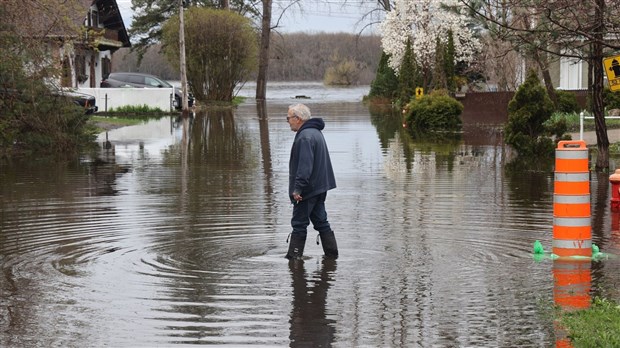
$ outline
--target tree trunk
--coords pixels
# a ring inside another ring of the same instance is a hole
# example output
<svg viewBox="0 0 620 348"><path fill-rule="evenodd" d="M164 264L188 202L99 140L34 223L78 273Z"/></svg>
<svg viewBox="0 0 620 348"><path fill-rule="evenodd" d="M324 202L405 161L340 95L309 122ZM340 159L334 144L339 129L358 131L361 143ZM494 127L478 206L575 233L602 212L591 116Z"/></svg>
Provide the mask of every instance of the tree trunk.
<svg viewBox="0 0 620 348"><path fill-rule="evenodd" d="M588 66L588 74L587 89L586 110L591 111L592 109L592 103L593 97L592 93L593 89L593 65L594 60L592 59L593 51L592 43L590 43L588 47L588 56L587 60Z"/></svg>
<svg viewBox="0 0 620 348"><path fill-rule="evenodd" d="M604 86L603 81L604 70L602 61L604 57L603 52L603 40L605 35L603 21L603 15L605 12L605 0L596 0L595 13L595 23L601 23L594 31L593 54L592 60L593 66L593 79L592 108L595 120L595 125L598 153L595 170L602 171L608 170L609 164L609 142L604 114L603 99L603 90Z"/></svg>
<svg viewBox="0 0 620 348"><path fill-rule="evenodd" d="M257 77L256 96L256 100L265 100L266 96L266 81L269 62L270 35L271 31L271 18L272 0L262 0L263 7L262 20L261 38L259 58L259 68Z"/></svg>
<svg viewBox="0 0 620 348"><path fill-rule="evenodd" d="M538 50L534 50L534 59L538 65L541 71L544 83L548 94L555 107L559 106L558 105L558 100L557 95L555 91L548 67L548 64L546 54L542 54Z"/></svg>
<svg viewBox="0 0 620 348"><path fill-rule="evenodd" d="M607 170L609 166L609 142L604 114L603 99L603 75L604 73L602 63L603 55L602 44L595 42L594 45L594 53L592 61L593 65L593 72L592 109L595 121L595 126L597 141L598 154L596 164L596 170L598 171Z"/></svg>
<svg viewBox="0 0 620 348"><path fill-rule="evenodd" d="M230 6L229 4L229 0L221 0L221 4L220 4L222 9L228 10Z"/></svg>
<svg viewBox="0 0 620 348"><path fill-rule="evenodd" d="M188 99L188 89L186 67L186 58L184 24L184 15L183 0L179 0L179 20L180 24L179 33L180 64L181 83L182 93L182 109L183 115L187 115L189 110Z"/></svg>

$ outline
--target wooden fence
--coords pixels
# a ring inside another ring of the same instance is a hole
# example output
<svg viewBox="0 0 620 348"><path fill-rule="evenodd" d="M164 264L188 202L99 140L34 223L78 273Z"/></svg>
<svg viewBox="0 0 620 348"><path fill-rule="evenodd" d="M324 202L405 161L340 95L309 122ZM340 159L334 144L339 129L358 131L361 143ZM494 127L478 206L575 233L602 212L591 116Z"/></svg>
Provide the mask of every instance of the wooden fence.
<svg viewBox="0 0 620 348"><path fill-rule="evenodd" d="M464 123L474 123L497 124L507 123L508 117L508 104L513 97L515 92L474 92L463 95L456 98L465 106L461 117ZM587 91L583 90L569 91L576 95L578 103L582 109L585 109L587 101Z"/></svg>

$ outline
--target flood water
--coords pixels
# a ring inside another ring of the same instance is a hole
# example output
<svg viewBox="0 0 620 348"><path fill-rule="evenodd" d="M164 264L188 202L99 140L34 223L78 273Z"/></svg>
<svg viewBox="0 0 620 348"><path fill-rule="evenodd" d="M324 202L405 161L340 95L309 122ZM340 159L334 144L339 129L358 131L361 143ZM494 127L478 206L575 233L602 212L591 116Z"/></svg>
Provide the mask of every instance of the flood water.
<svg viewBox="0 0 620 348"><path fill-rule="evenodd" d="M538 261L532 254L532 244L539 239L548 251L552 245L554 169L534 171L508 165L511 156L493 125L465 125L461 138L436 141L412 139L396 118L370 110L359 101L368 88L326 89L319 85L284 84L270 87L265 107L249 100L233 111L221 110L199 113L189 120L163 118L101 134L99 158L86 156L70 163L35 162L2 164L0 178L0 347L168 347L173 346L332 347L552 347L565 336L554 323L553 306L564 304L556 272L563 266L547 258ZM314 115L325 119L324 134L331 152L338 188L327 193L327 213L339 243L340 256L336 261L323 259L321 247L315 243L316 233L310 227L303 262L289 262L284 258L292 208L287 197L289 151L294 136L284 118L294 95L304 95ZM593 242L605 253L620 255L620 234L617 220L610 215L608 174L591 174ZM579 263L582 296L587 299L599 296L620 300L620 260L612 257L603 261Z"/></svg>

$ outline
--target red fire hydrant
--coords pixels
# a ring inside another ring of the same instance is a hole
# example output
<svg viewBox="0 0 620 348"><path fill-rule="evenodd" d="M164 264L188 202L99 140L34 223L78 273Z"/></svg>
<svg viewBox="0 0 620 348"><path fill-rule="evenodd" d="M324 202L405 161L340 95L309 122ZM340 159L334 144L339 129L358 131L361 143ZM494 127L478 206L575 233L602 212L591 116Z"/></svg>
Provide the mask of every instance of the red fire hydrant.
<svg viewBox="0 0 620 348"><path fill-rule="evenodd" d="M609 180L611 184L611 188L612 194L610 203L612 212L616 212L620 211L620 169L616 169L614 174L610 175Z"/></svg>

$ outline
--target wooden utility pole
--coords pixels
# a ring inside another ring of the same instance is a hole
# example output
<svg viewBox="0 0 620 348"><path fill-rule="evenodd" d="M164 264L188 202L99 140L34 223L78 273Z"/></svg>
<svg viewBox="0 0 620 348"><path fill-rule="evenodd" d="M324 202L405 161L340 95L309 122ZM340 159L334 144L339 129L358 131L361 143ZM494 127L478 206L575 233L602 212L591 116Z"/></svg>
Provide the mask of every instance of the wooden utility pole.
<svg viewBox="0 0 620 348"><path fill-rule="evenodd" d="M180 24L179 35L180 61L181 86L182 90L182 111L185 116L189 112L188 97L188 86L187 81L185 45L184 24L184 11L183 0L179 0L179 20Z"/></svg>

